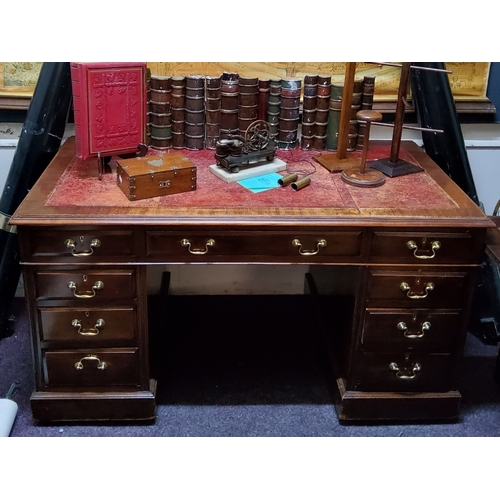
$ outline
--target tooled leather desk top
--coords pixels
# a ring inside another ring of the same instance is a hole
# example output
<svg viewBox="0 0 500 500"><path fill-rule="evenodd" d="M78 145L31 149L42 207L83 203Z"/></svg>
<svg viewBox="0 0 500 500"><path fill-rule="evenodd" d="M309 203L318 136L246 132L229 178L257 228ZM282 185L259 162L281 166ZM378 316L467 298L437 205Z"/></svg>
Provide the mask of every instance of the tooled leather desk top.
<svg viewBox="0 0 500 500"><path fill-rule="evenodd" d="M248 217L263 220L269 218L299 218L307 223L327 217L367 218L376 217L407 218L467 218L484 219L484 215L474 204L415 143L402 141L399 158L421 165L425 171L387 179L384 185L372 189L346 184L336 172L332 173L313 160L319 151L278 150L277 157L286 162L288 173L297 172L300 177L308 175L311 179L311 185L299 191L293 191L290 186L257 193L251 192L237 182L227 183L210 172L208 166L215 163L213 150L181 151L197 166L197 190L130 202L116 184L116 171L104 175L102 181L97 180L97 160L80 160L73 156L74 137L66 141L55 160L44 173L41 180L33 190L31 203L25 203L12 219L14 223L23 224L25 215L29 218L58 216L58 223L67 218L104 216L122 223L126 217L130 223L147 223L170 217L195 219L207 217L236 218ZM370 147L368 159L389 157L390 141L375 141ZM35 196L43 206L35 210ZM150 149L149 154L160 154L157 150ZM360 157L362 153L351 153Z"/></svg>

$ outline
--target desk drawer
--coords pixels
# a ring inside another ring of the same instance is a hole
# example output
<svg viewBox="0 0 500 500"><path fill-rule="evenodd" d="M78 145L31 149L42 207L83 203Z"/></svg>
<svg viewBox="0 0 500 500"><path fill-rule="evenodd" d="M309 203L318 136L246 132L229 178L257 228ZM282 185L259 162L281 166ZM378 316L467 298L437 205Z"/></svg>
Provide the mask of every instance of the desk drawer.
<svg viewBox="0 0 500 500"><path fill-rule="evenodd" d="M359 256L361 252L361 240L362 232L358 230L342 231L312 232L308 233L292 232L275 232L249 231L244 233L191 232L148 231L146 240L147 252L148 257L160 259L205 260L221 260L230 261L239 259L243 256L254 257L258 260L264 260L275 257L291 257L298 262L303 261L327 258Z"/></svg>
<svg viewBox="0 0 500 500"><path fill-rule="evenodd" d="M53 230L47 229L32 230L30 234L28 251L30 259L51 258L76 263L80 263L104 260L114 260L136 256L138 252L137 235L133 230L80 230L76 232L74 228Z"/></svg>
<svg viewBox="0 0 500 500"><path fill-rule="evenodd" d="M433 391L442 392L452 390L453 366L451 354L436 354L383 352L383 353L364 352L358 357L359 363L356 369L356 375L353 380L353 390L360 391L405 392L429 392Z"/></svg>
<svg viewBox="0 0 500 500"><path fill-rule="evenodd" d="M365 320L361 340L362 348L366 350L386 349L390 346L395 347L421 349L429 351L451 352L458 334L462 328L461 321L461 312L457 310L443 310L439 311L422 309L418 310L396 309L392 310L384 309L368 309L365 314Z"/></svg>
<svg viewBox="0 0 500 500"><path fill-rule="evenodd" d="M391 307L392 305L404 307L447 308L461 308L466 294L468 290L469 274L465 272L431 272L393 271L378 269L371 269L369 273L368 296L368 302L370 306Z"/></svg>
<svg viewBox="0 0 500 500"><path fill-rule="evenodd" d="M135 309L131 307L117 308L64 308L52 307L46 308L42 307L38 309L40 329L40 340L50 342L72 342L90 345L110 340L131 341L135 338L136 324L136 318Z"/></svg>
<svg viewBox="0 0 500 500"><path fill-rule="evenodd" d="M115 386L119 385L126 386L139 385L139 362L138 349L95 349L93 350L55 351L46 351L43 355L43 369L45 384L50 387L64 387Z"/></svg>
<svg viewBox="0 0 500 500"><path fill-rule="evenodd" d="M35 273L36 299L77 299L90 302L99 300L130 299L136 299L136 276L134 270L117 270L113 269L101 270L82 270L75 271L39 271Z"/></svg>
<svg viewBox="0 0 500 500"><path fill-rule="evenodd" d="M462 233L398 232L384 232L374 231L370 258L371 262L387 262L388 260L392 263L437 264L465 264L478 261L479 257L476 253L472 235L467 232Z"/></svg>

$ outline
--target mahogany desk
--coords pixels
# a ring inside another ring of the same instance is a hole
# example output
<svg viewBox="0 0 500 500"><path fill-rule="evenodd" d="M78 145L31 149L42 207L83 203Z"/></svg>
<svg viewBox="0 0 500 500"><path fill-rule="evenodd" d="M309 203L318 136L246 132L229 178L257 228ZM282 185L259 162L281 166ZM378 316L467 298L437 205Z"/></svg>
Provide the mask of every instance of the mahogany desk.
<svg viewBox="0 0 500 500"><path fill-rule="evenodd" d="M308 264L312 266L345 266L355 277L352 324L343 339L344 350L331 351L339 397L337 412L342 421L392 419L455 419L458 414L460 395L457 389L457 371L463 350L474 279L484 252L486 230L494 224L413 142L403 142L401 151L419 163L425 171L389 180L379 188L359 188L342 183L339 176L319 167L310 186L297 192L280 188L253 195L238 185L229 185L207 172L207 159L214 152L191 152L199 170L197 191L130 203L113 180L98 181L95 163L75 163L73 137L67 141L10 220L18 229L26 298L29 309L35 365L35 388L31 399L33 418L43 421L154 419L155 413L155 384L149 374L146 265L180 263ZM386 143L374 143L370 151L390 150ZM288 163L301 152L279 153ZM335 325L327 326L333 341L336 336Z"/></svg>

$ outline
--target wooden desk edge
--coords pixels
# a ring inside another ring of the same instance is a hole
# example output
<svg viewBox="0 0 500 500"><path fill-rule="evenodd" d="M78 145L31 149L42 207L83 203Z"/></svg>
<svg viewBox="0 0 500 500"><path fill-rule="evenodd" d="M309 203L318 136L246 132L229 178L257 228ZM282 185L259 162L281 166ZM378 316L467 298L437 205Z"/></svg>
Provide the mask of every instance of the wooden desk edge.
<svg viewBox="0 0 500 500"><path fill-rule="evenodd" d="M410 209L379 209L365 210L339 209L328 215L309 215L306 209L297 215L252 214L246 215L232 213L228 210L215 211L207 209L207 215L175 215L162 213L158 208L122 207L93 207L90 215L85 207L52 207L44 204L61 176L75 155L75 137L70 137L65 142L13 215L10 220L10 225L65 225L69 224L118 225L126 224L148 226L162 224L211 225L215 223L226 226L233 224L240 226L265 225L273 226L278 224L283 226L301 224L306 226L329 225L375 225L379 222L388 222L394 226L405 225L411 220L412 225L433 226L456 226L491 227L495 225L450 178L434 163L418 145L411 141L402 141L402 145L422 166L428 174L458 205L457 210L431 211L427 215L424 211L419 214L412 213ZM387 144L387 141L374 141L374 145ZM380 212L374 216L373 210Z"/></svg>

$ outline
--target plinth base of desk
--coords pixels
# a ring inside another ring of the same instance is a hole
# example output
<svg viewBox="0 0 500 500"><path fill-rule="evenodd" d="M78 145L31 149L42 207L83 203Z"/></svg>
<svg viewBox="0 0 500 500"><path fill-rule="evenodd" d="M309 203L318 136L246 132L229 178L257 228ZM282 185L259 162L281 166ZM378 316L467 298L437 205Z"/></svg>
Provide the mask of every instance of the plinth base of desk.
<svg viewBox="0 0 500 500"><path fill-rule="evenodd" d="M432 420L449 421L458 419L461 396L458 391L452 391L441 393L407 393L373 392L340 391L340 400L336 407L339 421L345 423L356 421L396 421L413 420L428 421Z"/></svg>
<svg viewBox="0 0 500 500"><path fill-rule="evenodd" d="M54 422L77 421L85 422L94 421L145 421L156 419L155 389L150 391L138 391L103 393L50 392L34 392L31 397L31 407L34 420L42 422Z"/></svg>

